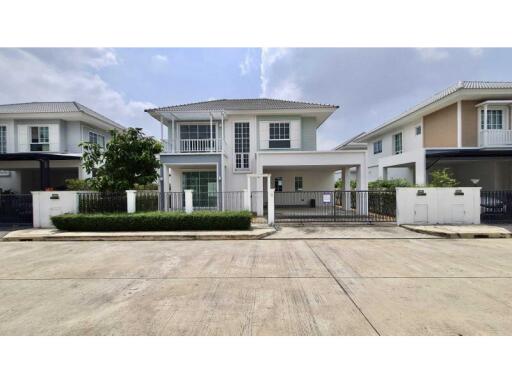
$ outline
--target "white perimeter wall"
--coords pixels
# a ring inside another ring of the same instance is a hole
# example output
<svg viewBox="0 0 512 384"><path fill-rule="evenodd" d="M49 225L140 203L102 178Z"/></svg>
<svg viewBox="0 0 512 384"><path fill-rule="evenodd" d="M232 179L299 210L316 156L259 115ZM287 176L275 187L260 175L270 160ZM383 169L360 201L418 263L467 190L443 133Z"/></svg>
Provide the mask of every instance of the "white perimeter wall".
<svg viewBox="0 0 512 384"><path fill-rule="evenodd" d="M33 224L34 228L50 228L54 227L51 221L50 217L66 213L78 213L78 191L59 191L57 192L32 192L33 198ZM53 199L50 197L59 197Z"/></svg>

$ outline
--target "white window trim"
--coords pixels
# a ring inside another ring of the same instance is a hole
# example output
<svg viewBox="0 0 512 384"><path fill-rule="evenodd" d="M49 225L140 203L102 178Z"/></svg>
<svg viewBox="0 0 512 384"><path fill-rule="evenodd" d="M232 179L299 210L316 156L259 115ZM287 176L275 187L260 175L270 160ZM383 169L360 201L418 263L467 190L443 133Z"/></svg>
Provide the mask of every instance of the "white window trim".
<svg viewBox="0 0 512 384"><path fill-rule="evenodd" d="M292 149L292 140L291 136L292 132L291 133L292 127L292 120L278 120L274 121L268 121L268 149L271 150L288 150ZM273 124L280 124L282 123L286 123L288 124L288 128L289 138L287 139L271 139L270 136L270 125ZM290 141L290 148L270 148L270 142L273 141L286 141L286 140Z"/></svg>
<svg viewBox="0 0 512 384"><path fill-rule="evenodd" d="M236 121L233 121L232 140L233 145L232 146L233 159L232 164L233 173L242 174L247 173L251 173L251 167L252 163L251 158L251 122L247 120L240 120ZM247 152L248 156L248 168L236 168L236 156L237 152L235 152L236 129L235 128L236 123L249 123L249 152Z"/></svg>
<svg viewBox="0 0 512 384"><path fill-rule="evenodd" d="M88 140L90 140L91 136L91 134L96 135L98 139L98 137L102 137L103 139L103 146L100 147L105 148L106 144L105 135L100 134L94 131L89 130L88 135ZM98 144L97 142L95 143ZM99 140L95 140L97 141Z"/></svg>
<svg viewBox="0 0 512 384"><path fill-rule="evenodd" d="M398 155L404 153L404 138L403 131L399 131L392 134L391 139L392 151L392 155ZM396 135L401 135L401 148L400 152L396 152L395 149L395 136L398 136Z"/></svg>
<svg viewBox="0 0 512 384"><path fill-rule="evenodd" d="M510 129L509 123L509 119L510 109L506 106L499 106L493 105L487 107L487 111L497 110L501 110L502 111L503 121L503 126L502 130L506 130ZM481 127L482 121L481 115L485 108L483 106L478 108L477 113L477 117L478 119L477 123L479 133L482 129ZM495 130L493 129L488 129L491 130Z"/></svg>
<svg viewBox="0 0 512 384"><path fill-rule="evenodd" d="M28 138L28 144L29 152L48 152L51 150L50 143L50 126L48 125L28 125L29 129ZM48 140L46 141L39 141L40 139L40 132L39 132L41 128L46 128L48 131ZM38 151L32 150L32 145L35 144L33 145L39 144L44 145L48 144L48 150L44 150ZM38 130L38 142L33 144L32 140L32 128L37 128Z"/></svg>

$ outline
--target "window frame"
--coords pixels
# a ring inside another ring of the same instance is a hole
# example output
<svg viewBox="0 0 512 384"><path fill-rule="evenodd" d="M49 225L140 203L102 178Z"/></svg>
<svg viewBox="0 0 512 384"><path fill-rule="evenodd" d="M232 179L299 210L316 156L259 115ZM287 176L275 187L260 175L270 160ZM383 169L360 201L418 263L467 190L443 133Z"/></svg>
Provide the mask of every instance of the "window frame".
<svg viewBox="0 0 512 384"><path fill-rule="evenodd" d="M403 152L403 134L402 132L398 132L392 135L392 154L395 155L402 154ZM400 150L397 150L396 141L396 137L400 137Z"/></svg>
<svg viewBox="0 0 512 384"><path fill-rule="evenodd" d="M274 177L274 188L275 192L283 192L284 180L285 179L281 176L278 176ZM281 184L279 185L278 184L278 180L281 180ZM277 187L279 186L279 188Z"/></svg>
<svg viewBox="0 0 512 384"><path fill-rule="evenodd" d="M422 127L423 126L419 125L415 127L415 135L417 136L422 134Z"/></svg>
<svg viewBox="0 0 512 384"><path fill-rule="evenodd" d="M382 139L378 140L373 142L373 155L382 153Z"/></svg>
<svg viewBox="0 0 512 384"><path fill-rule="evenodd" d="M493 107L487 109L487 120L488 118L487 126L487 130L502 130L506 129L506 120L507 112L505 108L501 107ZM484 130L484 121L485 109L480 107L479 120L479 130ZM489 119L493 120L491 116L498 112L501 114L500 118L501 127L497 129L497 118L494 123L489 124Z"/></svg>
<svg viewBox="0 0 512 384"><path fill-rule="evenodd" d="M99 145L101 148L105 148L105 136L96 132L92 131L89 131L89 141L87 142ZM92 141L91 140L91 135L95 136L96 138L96 142ZM101 145L99 142L98 144L98 139L101 138L102 142Z"/></svg>
<svg viewBox="0 0 512 384"><path fill-rule="evenodd" d="M49 129L49 125L31 125L29 126L30 130L30 142L29 144L30 152L46 152L50 151ZM33 142L33 129L36 128L37 130L37 142ZM46 141L42 141L41 138L42 138L41 131L42 129L46 129L47 134L42 136L46 136ZM37 150L32 149L33 147L34 146L41 146L41 149Z"/></svg>
<svg viewBox="0 0 512 384"><path fill-rule="evenodd" d="M233 124L233 166L234 172L241 173L250 172L250 168L251 164L250 159L250 127L251 125L249 121L235 121ZM238 138L237 137L237 125L245 125L246 123L247 127L243 126L238 128L242 128L242 137ZM241 148L237 148L237 140L241 140L240 144ZM243 131L246 127L247 129L246 138ZM244 148L247 144L247 150ZM241 151L237 151L237 149L241 149ZM246 143L244 143L245 139Z"/></svg>
<svg viewBox="0 0 512 384"><path fill-rule="evenodd" d="M2 124L0 124L0 153L7 153L7 126Z"/></svg>
<svg viewBox="0 0 512 384"><path fill-rule="evenodd" d="M271 121L268 125L269 132L268 149L291 149L291 121ZM274 137L275 135L275 129L277 128L278 137L276 138L272 138L272 130L274 130ZM277 124L277 127L272 127ZM285 133L287 129L287 134ZM283 132L280 130L283 129ZM283 127L280 126L283 125Z"/></svg>
<svg viewBox="0 0 512 384"><path fill-rule="evenodd" d="M303 176L295 176L294 179L294 188L295 192L300 192L304 190L303 185ZM299 189L297 186L297 185L299 181L300 185Z"/></svg>

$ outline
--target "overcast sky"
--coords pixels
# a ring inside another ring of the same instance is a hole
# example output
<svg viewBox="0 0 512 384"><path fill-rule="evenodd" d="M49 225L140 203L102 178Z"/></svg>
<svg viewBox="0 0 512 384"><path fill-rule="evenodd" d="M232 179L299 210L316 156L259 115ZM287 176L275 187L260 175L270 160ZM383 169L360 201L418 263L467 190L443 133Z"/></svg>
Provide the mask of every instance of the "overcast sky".
<svg viewBox="0 0 512 384"><path fill-rule="evenodd" d="M146 108L221 98L247 98L266 97L335 104L341 107L318 131L319 149L329 149L360 132L370 130L433 94L461 80L512 81L512 49L337 49L148 49L139 49L0 49L0 104L36 101L78 101L125 125L143 127L148 134L159 135L158 123L142 111Z"/></svg>

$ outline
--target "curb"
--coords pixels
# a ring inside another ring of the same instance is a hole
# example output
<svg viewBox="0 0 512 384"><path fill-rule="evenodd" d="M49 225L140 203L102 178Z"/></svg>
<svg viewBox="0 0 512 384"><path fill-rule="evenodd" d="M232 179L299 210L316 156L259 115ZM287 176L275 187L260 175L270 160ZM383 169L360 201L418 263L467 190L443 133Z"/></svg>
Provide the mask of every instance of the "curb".
<svg viewBox="0 0 512 384"><path fill-rule="evenodd" d="M408 225L399 225L408 230L419 233L424 234L430 235L437 236L450 239L482 239L486 238L490 239L505 238L512 238L512 233L500 232L469 232L465 233L461 232L450 232L444 231L440 229L426 229Z"/></svg>

